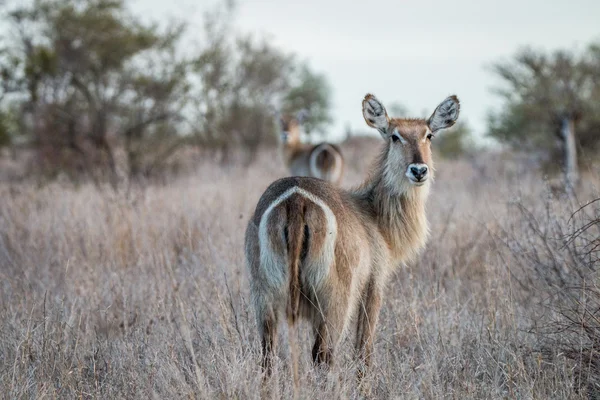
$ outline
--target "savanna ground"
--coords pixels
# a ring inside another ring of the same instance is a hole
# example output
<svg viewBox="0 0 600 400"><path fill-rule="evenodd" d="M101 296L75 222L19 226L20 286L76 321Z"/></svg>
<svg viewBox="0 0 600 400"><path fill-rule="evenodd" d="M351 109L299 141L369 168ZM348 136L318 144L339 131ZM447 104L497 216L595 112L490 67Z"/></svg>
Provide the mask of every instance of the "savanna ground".
<svg viewBox="0 0 600 400"><path fill-rule="evenodd" d="M225 168L204 160L191 171L163 182L139 186L115 194L110 188L58 180L51 183L1 183L0 190L0 391L4 398L230 398L292 398L286 331L282 331L276 373L265 389L261 389L260 349L242 252L245 226L262 191L273 180L286 174L277 156L265 151L249 168L235 162ZM389 283L377 333L375 364L366 379L370 392L358 387L349 339L339 351L338 366L328 373L310 367L311 336L305 325L300 330L301 357L299 398L505 398L534 399L595 397L598 393L600 326L596 286L598 202L572 215L580 206L598 197L600 186L599 171L587 171L576 197L551 190L542 173L528 167L523 159L483 156L471 160L437 162L436 180L428 204L431 233L427 248L417 262L399 270ZM379 143L346 148L347 167L344 187L360 183Z"/></svg>

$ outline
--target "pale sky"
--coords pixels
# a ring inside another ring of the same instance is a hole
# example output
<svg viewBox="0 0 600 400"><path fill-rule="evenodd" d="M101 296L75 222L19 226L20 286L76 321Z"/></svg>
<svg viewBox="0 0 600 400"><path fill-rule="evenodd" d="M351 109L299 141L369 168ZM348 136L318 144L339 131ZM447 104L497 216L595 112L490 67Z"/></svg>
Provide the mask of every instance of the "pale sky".
<svg viewBox="0 0 600 400"><path fill-rule="evenodd" d="M562 48L581 50L593 40L600 40L600 0L506 0L500 1L468 0L436 1L374 0L367 1L317 0L288 1L280 0L239 0L235 26L238 31L269 35L276 45L308 61L313 69L327 75L333 90L333 116L335 121L330 130L332 138L341 135L347 123L355 130L366 127L361 115L361 101L366 92L372 92L385 104L401 102L417 117L429 114L438 103L450 94L457 94L461 101L461 118L469 123L479 137L485 132L487 111L499 106L499 100L490 90L497 82L488 67L495 61L509 58L524 44L547 50ZM170 16L186 18L191 24L190 33L197 27L201 36L202 13L217 3L212 0L195 1L191 0L134 0L133 9L156 20Z"/></svg>

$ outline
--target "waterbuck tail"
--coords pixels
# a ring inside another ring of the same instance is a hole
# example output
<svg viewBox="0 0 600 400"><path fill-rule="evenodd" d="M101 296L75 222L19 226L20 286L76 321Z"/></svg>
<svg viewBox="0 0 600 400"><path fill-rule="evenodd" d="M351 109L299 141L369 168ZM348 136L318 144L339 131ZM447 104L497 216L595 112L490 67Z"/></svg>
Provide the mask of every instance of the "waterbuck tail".
<svg viewBox="0 0 600 400"><path fill-rule="evenodd" d="M289 273L290 280L289 285L289 296L287 310L287 314L288 318L292 323L296 321L299 313L301 290L300 275L300 265L302 260L305 256L308 237L308 224L307 226L304 219L305 209L305 200L301 197L297 195L295 205L287 210L288 224L286 228L286 232L288 251ZM301 208L297 208L297 202L301 202Z"/></svg>

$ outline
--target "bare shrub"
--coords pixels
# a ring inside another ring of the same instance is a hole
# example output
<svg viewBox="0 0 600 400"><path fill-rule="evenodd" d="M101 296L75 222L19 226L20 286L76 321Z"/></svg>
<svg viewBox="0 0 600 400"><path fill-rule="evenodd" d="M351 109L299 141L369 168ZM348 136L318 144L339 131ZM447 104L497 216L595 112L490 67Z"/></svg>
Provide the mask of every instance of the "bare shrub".
<svg viewBox="0 0 600 400"><path fill-rule="evenodd" d="M529 332L535 335L537 342L533 350L540 353L547 362L555 363L562 358L567 360L576 389L591 398L600 397L600 291L599 286L600 217L599 198L587 203L570 213L572 199L564 195L560 198L556 198L547 190L543 206L527 207L520 201L516 201L513 206L518 217L504 235L505 242L511 254L507 263L524 299L537 305Z"/></svg>

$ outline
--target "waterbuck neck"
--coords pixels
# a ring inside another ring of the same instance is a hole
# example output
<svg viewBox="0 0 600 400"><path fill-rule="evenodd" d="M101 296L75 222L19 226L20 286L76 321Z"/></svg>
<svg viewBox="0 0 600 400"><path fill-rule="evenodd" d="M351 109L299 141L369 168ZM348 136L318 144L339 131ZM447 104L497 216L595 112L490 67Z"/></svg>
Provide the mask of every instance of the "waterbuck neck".
<svg viewBox="0 0 600 400"><path fill-rule="evenodd" d="M425 208L430 186L430 180L423 186L417 187L410 184L404 175L404 171L397 171L391 177L392 171L387 170L387 162L388 146L386 146L377 160L370 176L357 190L353 191L352 195L362 203L367 203L374 214L380 232L385 239L394 259L398 263L405 263L414 258L425 245L429 231Z"/></svg>

